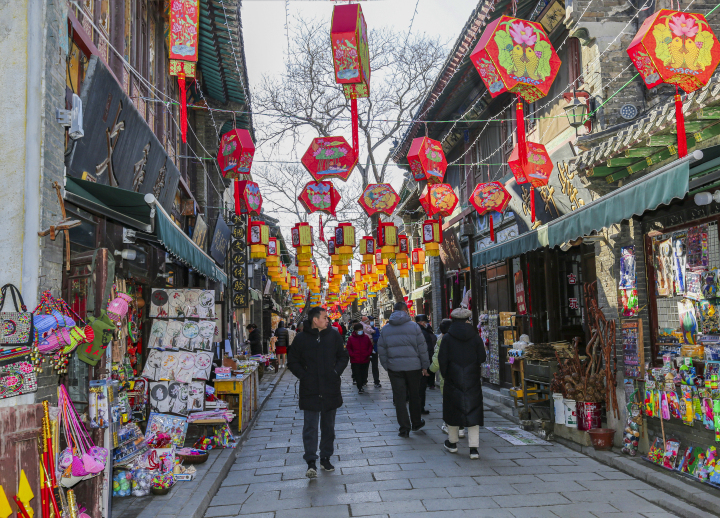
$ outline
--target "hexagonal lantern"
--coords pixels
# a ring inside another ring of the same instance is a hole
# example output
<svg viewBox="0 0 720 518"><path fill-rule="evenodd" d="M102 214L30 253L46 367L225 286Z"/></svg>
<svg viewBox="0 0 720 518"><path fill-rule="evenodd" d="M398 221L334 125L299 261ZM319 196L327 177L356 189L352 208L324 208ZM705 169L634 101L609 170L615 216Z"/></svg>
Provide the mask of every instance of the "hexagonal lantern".
<svg viewBox="0 0 720 518"><path fill-rule="evenodd" d="M368 216L371 217L376 213L384 213L388 215L392 215L400 200L398 195L390 184L368 184L358 200L358 202L363 208Z"/></svg>
<svg viewBox="0 0 720 518"><path fill-rule="evenodd" d="M343 85L344 92L346 97L364 98L369 96L370 75L371 71L370 66L367 26L359 3L358 4L335 5L331 25L331 41L336 83Z"/></svg>
<svg viewBox="0 0 720 518"><path fill-rule="evenodd" d="M235 208L236 214L248 214L252 213L256 214L260 214L263 200L258 184L251 181L244 180L240 181L235 181L235 190L234 194L235 202Z"/></svg>
<svg viewBox="0 0 720 518"><path fill-rule="evenodd" d="M341 197L330 181L323 181L319 182L308 182L303 189L298 199L303 205L308 212L312 213L317 211L335 215L335 211Z"/></svg>
<svg viewBox="0 0 720 518"><path fill-rule="evenodd" d="M413 177L416 181L427 180L428 184L442 183L447 167L447 161L440 142L426 137L413 138L407 157L408 161Z"/></svg>
<svg viewBox="0 0 720 518"><path fill-rule="evenodd" d="M561 65L561 61L540 23L523 20L504 15L488 24L470 58L493 98L507 91L518 95L528 102L533 102L547 95Z"/></svg>
<svg viewBox="0 0 720 518"><path fill-rule="evenodd" d="M470 202L481 216L492 211L503 212L509 204L511 198L510 194L500 182L487 182L489 183L478 184L471 195ZM492 241L495 241L494 226L493 218L489 217L490 229L490 236Z"/></svg>
<svg viewBox="0 0 720 518"><path fill-rule="evenodd" d="M244 129L233 129L223 135L221 141L218 156L218 164L222 173L226 178L237 179L242 175L246 175L250 173L253 158L255 151L255 146L248 130Z"/></svg>
<svg viewBox="0 0 720 518"><path fill-rule="evenodd" d="M313 140L310 146L302 157L301 162L316 181L322 181L331 178L338 178L346 182L358 160L353 149L343 137L318 137Z"/></svg>
<svg viewBox="0 0 720 518"><path fill-rule="evenodd" d="M628 54L635 65L648 88L652 88L662 83L674 84L689 93L701 88L708 82L720 62L720 43L703 15L698 13L680 12L667 9L661 9L646 19L628 48Z"/></svg>
<svg viewBox="0 0 720 518"><path fill-rule="evenodd" d="M548 181L553 169L553 165L544 145L532 142L526 142L528 162L527 166L523 168L520 162L519 155L519 147L516 145L508 160L508 164L518 184L527 183L531 183L533 188L538 188L547 185Z"/></svg>
<svg viewBox="0 0 720 518"><path fill-rule="evenodd" d="M457 196L452 188L449 184L439 183L441 184L427 185L423 190L419 200L428 217L432 217L436 214L440 214L443 217L449 217L455 209L459 201Z"/></svg>

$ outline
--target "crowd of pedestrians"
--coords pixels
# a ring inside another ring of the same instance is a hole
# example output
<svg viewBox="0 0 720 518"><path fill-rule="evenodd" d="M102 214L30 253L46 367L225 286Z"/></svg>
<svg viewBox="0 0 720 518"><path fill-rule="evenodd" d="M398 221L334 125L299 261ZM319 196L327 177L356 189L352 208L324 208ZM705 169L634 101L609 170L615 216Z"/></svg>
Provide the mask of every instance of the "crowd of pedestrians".
<svg viewBox="0 0 720 518"><path fill-rule="evenodd" d="M282 321L276 331L276 352L282 369L286 363L283 355L287 354L287 367L299 380L299 408L304 411L303 439L308 478L316 478L318 457L323 470L334 471L330 458L334 452L336 409L342 406L341 377L349 361L354 382L359 394L365 393L371 368L375 387L380 387L379 364L387 371L391 386L400 437L406 438L426 425L422 416L430 413L425 407L426 389L434 390L437 375L443 403L443 430L449 435L443 446L450 453L458 452L458 441L467 434L471 459L479 458L479 427L483 425L483 403L481 365L486 359L486 345L476 329L470 322L472 314L468 309L457 308L438 327L438 335L434 334L427 315L418 315L412 320L405 302L398 302L383 328L376 327L373 317L364 316L361 321L352 320L347 328L341 319L331 323L326 311L318 306L310 310L306 321L296 329L287 329Z"/></svg>

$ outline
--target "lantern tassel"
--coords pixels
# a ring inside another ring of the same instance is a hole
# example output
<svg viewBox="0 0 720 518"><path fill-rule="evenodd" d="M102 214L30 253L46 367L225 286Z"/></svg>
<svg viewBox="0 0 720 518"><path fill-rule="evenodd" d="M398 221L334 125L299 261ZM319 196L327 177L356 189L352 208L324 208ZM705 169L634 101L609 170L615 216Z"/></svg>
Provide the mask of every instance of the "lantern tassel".
<svg viewBox="0 0 720 518"><path fill-rule="evenodd" d="M179 94L180 116L180 122L182 141L185 144L187 140L187 103L185 73L181 71L178 74L178 81L180 93Z"/></svg>
<svg viewBox="0 0 720 518"><path fill-rule="evenodd" d="M676 85L675 104L675 108L677 131L677 137L678 159L687 156L687 142L685 128L685 123L682 105L682 100Z"/></svg>
<svg viewBox="0 0 720 518"><path fill-rule="evenodd" d="M534 189L532 186L530 189L530 198L531 218L531 222L534 223L535 221L535 202Z"/></svg>
<svg viewBox="0 0 720 518"><path fill-rule="evenodd" d="M488 214L489 220L490 238L492 242L495 242L494 220L494 219L492 215L493 214Z"/></svg>
<svg viewBox="0 0 720 518"><path fill-rule="evenodd" d="M526 132L525 128L523 99L518 94L516 109L516 128L518 144L518 153L521 167L524 174L527 174L528 161L527 156Z"/></svg>
<svg viewBox="0 0 720 518"><path fill-rule="evenodd" d="M351 107L352 129L352 140L353 148L356 158L359 157L359 120L357 98L354 92L351 98Z"/></svg>

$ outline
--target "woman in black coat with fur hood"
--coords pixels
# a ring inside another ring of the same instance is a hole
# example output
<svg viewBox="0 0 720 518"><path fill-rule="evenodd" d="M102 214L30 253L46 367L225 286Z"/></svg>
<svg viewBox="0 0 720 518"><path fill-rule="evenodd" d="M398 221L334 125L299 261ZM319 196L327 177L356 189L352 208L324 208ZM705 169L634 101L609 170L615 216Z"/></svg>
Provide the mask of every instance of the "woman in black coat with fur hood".
<svg viewBox="0 0 720 518"><path fill-rule="evenodd" d="M479 445L479 427L484 425L481 365L486 359L486 351L478 332L468 321L473 314L467 309L457 308L451 314L452 323L447 333L443 336L438 358L441 373L444 379L443 400L443 419L447 425L449 438L445 442L444 447L452 453L457 452L458 435L460 426L466 428L470 450L470 459L479 459L478 449Z"/></svg>

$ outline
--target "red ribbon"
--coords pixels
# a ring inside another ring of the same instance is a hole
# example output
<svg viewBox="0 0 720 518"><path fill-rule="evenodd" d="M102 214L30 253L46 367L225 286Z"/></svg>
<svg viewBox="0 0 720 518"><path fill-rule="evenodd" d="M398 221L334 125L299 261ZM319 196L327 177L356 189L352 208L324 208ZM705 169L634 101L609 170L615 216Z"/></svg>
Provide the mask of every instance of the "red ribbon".
<svg viewBox="0 0 720 518"><path fill-rule="evenodd" d="M491 241L495 242L494 220L494 219L492 215L493 214L488 214L489 222L490 233L490 237Z"/></svg>
<svg viewBox="0 0 720 518"><path fill-rule="evenodd" d="M357 98L354 92L351 98L351 107L352 129L352 142L353 148L356 158L359 158L359 135L358 137L359 129L359 120Z"/></svg>
<svg viewBox="0 0 720 518"><path fill-rule="evenodd" d="M681 158L687 155L687 142L685 128L685 123L682 105L682 100L676 85L675 104L675 108L677 131L677 136L678 158Z"/></svg>
<svg viewBox="0 0 720 518"><path fill-rule="evenodd" d="M535 221L535 202L534 189L531 185L530 190L530 198L531 218L531 222L534 223Z"/></svg>
<svg viewBox="0 0 720 518"><path fill-rule="evenodd" d="M182 71L178 73L178 81L180 93L179 94L180 116L180 122L182 141L185 144L187 140L187 99L186 92L185 73Z"/></svg>
<svg viewBox="0 0 720 518"><path fill-rule="evenodd" d="M526 134L524 116L524 104L522 99L518 94L516 109L516 128L518 144L518 154L523 174L527 175L527 170L528 164L527 153Z"/></svg>

